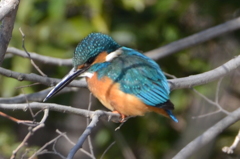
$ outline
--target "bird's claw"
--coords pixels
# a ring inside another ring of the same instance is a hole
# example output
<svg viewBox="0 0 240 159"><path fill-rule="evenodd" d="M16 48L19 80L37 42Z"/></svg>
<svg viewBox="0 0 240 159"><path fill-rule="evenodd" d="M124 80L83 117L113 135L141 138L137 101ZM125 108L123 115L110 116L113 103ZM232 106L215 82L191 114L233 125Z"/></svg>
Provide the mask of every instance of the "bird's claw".
<svg viewBox="0 0 240 159"><path fill-rule="evenodd" d="M120 113L121 112L116 111L112 111L112 113L119 114L121 118L120 121L122 123L126 121L125 118L126 120L126 116L125 115Z"/></svg>

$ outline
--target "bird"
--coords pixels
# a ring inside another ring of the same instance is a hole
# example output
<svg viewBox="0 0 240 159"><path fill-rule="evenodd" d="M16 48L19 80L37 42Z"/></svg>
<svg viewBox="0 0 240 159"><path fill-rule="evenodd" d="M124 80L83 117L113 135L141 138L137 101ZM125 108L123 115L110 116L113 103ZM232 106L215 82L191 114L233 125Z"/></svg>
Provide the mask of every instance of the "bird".
<svg viewBox="0 0 240 159"><path fill-rule="evenodd" d="M122 123L127 117L136 116L142 116L146 113L152 111L169 118L176 122L178 122L177 118L173 115L172 111L174 107L173 103L169 100L170 88L166 78L159 65L155 61L136 50L118 44L113 38L106 34L95 32L97 33L91 33L80 42L75 49L73 57L73 68L48 94L43 101L44 102L54 95L70 83L74 79L78 77L85 77L90 92L108 109L115 113L121 114L120 115Z"/></svg>

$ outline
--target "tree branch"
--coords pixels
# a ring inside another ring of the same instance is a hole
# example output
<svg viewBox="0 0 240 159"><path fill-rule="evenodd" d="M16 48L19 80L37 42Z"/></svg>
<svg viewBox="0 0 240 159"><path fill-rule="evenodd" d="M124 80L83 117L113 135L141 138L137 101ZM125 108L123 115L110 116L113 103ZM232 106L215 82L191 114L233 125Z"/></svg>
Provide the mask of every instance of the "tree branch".
<svg viewBox="0 0 240 159"><path fill-rule="evenodd" d="M94 128L99 120L99 117L103 115L104 115L104 111L98 110L97 111L96 110L92 116L92 120L83 133L80 137L78 141L75 146L71 149L67 157L67 159L72 159L77 151L81 148L84 142L89 135L90 135L93 128L93 126Z"/></svg>
<svg viewBox="0 0 240 159"><path fill-rule="evenodd" d="M28 74L20 73L12 71L9 70L4 68L0 67L0 74L5 75L3 76L10 77L16 79L20 81L26 80L27 81L35 82L49 86L53 86L60 82L60 79L51 78L47 77L45 77L32 73ZM76 80L72 82L67 86L78 87L86 87L86 82L83 80L78 81Z"/></svg>
<svg viewBox="0 0 240 159"><path fill-rule="evenodd" d="M29 102L42 102L44 98L45 98L47 93L49 93L49 91L53 88L49 88L45 90L43 90L35 93L24 95L26 94L21 94L17 96L8 98L0 98L0 103L10 104L25 103L27 98L28 103ZM66 87L60 92L58 93L60 94L70 92L76 91L79 89L72 87Z"/></svg>
<svg viewBox="0 0 240 159"><path fill-rule="evenodd" d="M171 90L178 89L187 88L191 88L195 86L205 84L211 82L220 78L227 75L227 74L236 69L240 66L240 56L238 56L213 70L203 73L182 78L179 78L168 80L170 85ZM25 80L39 83L50 86L53 86L60 82L60 79L50 78L31 73L32 74L25 74L12 71L5 69L0 67L0 74L1 74L8 77L14 78L20 81ZM68 85L70 87L86 87L86 81L84 80L75 80ZM1 102L1 97L0 99L0 104Z"/></svg>
<svg viewBox="0 0 240 159"><path fill-rule="evenodd" d="M237 19L234 19L224 23L205 30L187 37L171 43L167 45L145 52L145 55L155 60L162 58L166 56L182 50L211 39L226 33L234 31L240 28L240 18L235 18ZM57 65L60 66L64 65L68 66L72 66L72 60L70 59L62 59L49 57L41 55L34 53L30 53L33 60L34 60L47 64ZM27 58L28 58L24 51L11 47L7 48L7 52L20 56Z"/></svg>
<svg viewBox="0 0 240 159"><path fill-rule="evenodd" d="M47 108L52 111L56 111L59 112L72 114L79 115L86 117L91 117L96 112L94 111L90 111L83 109L76 108L69 106L62 105L49 103L40 103L34 102L32 103L14 104L0 104L0 108L2 109L15 110L24 110L29 107L32 109L39 109L37 110L47 109ZM110 116L110 119L115 122L119 122L120 121L120 117L119 114L114 113L105 111L101 111L101 117L107 120L108 120Z"/></svg>
<svg viewBox="0 0 240 159"><path fill-rule="evenodd" d="M230 60L224 64L218 67L217 68L207 72L195 75L192 75L188 77L173 79L167 81L169 81L171 90L185 88L191 88L198 85L202 85L211 82L220 78L227 75L227 74L236 69L240 66L240 55L238 56L237 56L231 60Z"/></svg>
<svg viewBox="0 0 240 159"><path fill-rule="evenodd" d="M30 55L33 60L36 61L40 62L44 64L47 64L61 66L72 66L72 59L63 59L51 57L37 54L38 53L29 52ZM20 56L25 58L29 58L25 51L12 47L8 47L7 50L7 52L12 54Z"/></svg>
<svg viewBox="0 0 240 159"><path fill-rule="evenodd" d="M2 20L2 23L0 27L0 66L1 66L4 59L5 54L10 40L12 36L12 32L14 25L16 15L18 7L19 1L20 0L2 0L0 4L0 20Z"/></svg>
<svg viewBox="0 0 240 159"><path fill-rule="evenodd" d="M236 19L231 20L222 24L216 26L205 30L187 37L171 43L162 47L146 52L145 55L155 60L159 59L172 54L179 51L190 47L195 45L206 41L221 35L225 33L231 32L236 30L240 28L240 18L236 18Z"/></svg>
<svg viewBox="0 0 240 159"><path fill-rule="evenodd" d="M73 158L74 154L82 147L82 145L88 136L91 132L92 128L95 126L98 121L100 117L105 117L105 119L109 120L111 117L111 120L115 122L119 122L120 120L120 115L115 113L98 110L96 111L91 111L83 109L74 108L69 106L65 106L56 104L44 103L25 103L23 104L0 104L0 108L5 109L11 109L11 110L31 108L32 109L39 109L50 110L67 113L75 114L87 117L92 117L92 120L88 126L85 130L83 134L80 136L79 140L75 146L73 147L68 156L68 158ZM36 128L38 127L40 128L44 126L45 125L42 125L46 119L46 116L45 118L43 117L40 123L41 126L37 126ZM23 143L25 143L28 138L30 137L29 134L25 137L25 139ZM18 150L14 151L13 156L15 156L17 151ZM33 133L35 130L35 128L32 130L34 130Z"/></svg>
<svg viewBox="0 0 240 159"><path fill-rule="evenodd" d="M239 108L233 112L217 123L213 126L207 130L201 135L192 141L187 145L179 152L172 158L175 159L186 159L189 157L202 147L208 143L212 140L218 135L225 129L240 119L240 108Z"/></svg>

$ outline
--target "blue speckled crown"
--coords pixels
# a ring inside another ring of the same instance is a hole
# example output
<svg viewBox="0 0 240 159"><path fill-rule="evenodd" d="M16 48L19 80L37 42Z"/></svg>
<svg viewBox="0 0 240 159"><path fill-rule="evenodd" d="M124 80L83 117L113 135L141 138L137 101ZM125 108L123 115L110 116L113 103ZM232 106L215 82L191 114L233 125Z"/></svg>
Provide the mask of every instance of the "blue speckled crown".
<svg viewBox="0 0 240 159"><path fill-rule="evenodd" d="M73 62L74 67L76 67L85 63L90 58L96 56L100 53L104 51L108 52L109 53L116 50L121 47L121 46L116 43L110 36L100 33L91 33L80 42L77 46L74 53Z"/></svg>

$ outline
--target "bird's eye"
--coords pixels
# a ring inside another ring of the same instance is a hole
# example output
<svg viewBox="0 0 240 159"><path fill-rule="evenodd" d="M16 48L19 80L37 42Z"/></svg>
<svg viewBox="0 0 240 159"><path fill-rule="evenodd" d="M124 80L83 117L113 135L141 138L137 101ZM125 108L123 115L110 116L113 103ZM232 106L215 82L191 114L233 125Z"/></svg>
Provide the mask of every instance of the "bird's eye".
<svg viewBox="0 0 240 159"><path fill-rule="evenodd" d="M94 62L95 58L96 57L91 57L87 60L86 64L92 64Z"/></svg>

